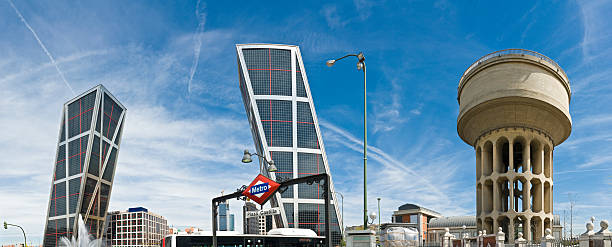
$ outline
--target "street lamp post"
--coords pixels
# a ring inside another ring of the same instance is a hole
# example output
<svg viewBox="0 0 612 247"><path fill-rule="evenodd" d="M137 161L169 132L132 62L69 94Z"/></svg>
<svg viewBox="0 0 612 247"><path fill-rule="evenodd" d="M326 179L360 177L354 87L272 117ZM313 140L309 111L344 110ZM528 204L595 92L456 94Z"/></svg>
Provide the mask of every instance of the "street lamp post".
<svg viewBox="0 0 612 247"><path fill-rule="evenodd" d="M377 198L378 204L378 229L380 235L381 223L381 216L382 216L380 212L380 204L381 198L379 198L381 197Z"/></svg>
<svg viewBox="0 0 612 247"><path fill-rule="evenodd" d="M10 224L5 221L4 224L4 228L7 229L8 229L8 226L14 226L20 228L24 236L24 247L27 247L27 240L26 235L24 230L21 226L13 224Z"/></svg>
<svg viewBox="0 0 612 247"><path fill-rule="evenodd" d="M365 58L362 52L358 54L348 54L344 56L334 60L328 60L326 63L328 67L332 66L338 61L347 57L352 56L357 57L358 60L357 65L357 70L363 70L364 76L363 82L364 84L364 142L363 159L364 163L363 167L364 171L364 205L363 214L364 230L367 229L368 220L367 207L367 111L366 78L366 71Z"/></svg>
<svg viewBox="0 0 612 247"><path fill-rule="evenodd" d="M466 225L462 225L461 240L462 246L465 246L464 240L465 236Z"/></svg>

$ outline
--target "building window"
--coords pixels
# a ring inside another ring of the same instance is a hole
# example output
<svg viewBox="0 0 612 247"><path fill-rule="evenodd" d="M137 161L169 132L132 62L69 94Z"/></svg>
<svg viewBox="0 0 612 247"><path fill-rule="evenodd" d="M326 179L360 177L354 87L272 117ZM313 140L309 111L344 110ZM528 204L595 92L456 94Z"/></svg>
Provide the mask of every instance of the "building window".
<svg viewBox="0 0 612 247"><path fill-rule="evenodd" d="M410 215L410 222L408 223L418 223L418 215L414 214L412 215Z"/></svg>
<svg viewBox="0 0 612 247"><path fill-rule="evenodd" d="M276 100L258 100L256 101L267 142L269 146L288 147L292 146L292 101Z"/></svg>
<svg viewBox="0 0 612 247"><path fill-rule="evenodd" d="M292 96L291 62L291 53L289 50L269 49L244 49L243 52L246 65L253 90L255 95L277 95Z"/></svg>

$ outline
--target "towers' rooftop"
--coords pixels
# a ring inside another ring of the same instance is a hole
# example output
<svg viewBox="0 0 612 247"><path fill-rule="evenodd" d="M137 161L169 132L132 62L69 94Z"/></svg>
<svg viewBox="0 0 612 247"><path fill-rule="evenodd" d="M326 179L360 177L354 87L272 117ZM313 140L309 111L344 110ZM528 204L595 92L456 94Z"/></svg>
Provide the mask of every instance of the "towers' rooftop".
<svg viewBox="0 0 612 247"><path fill-rule="evenodd" d="M556 146L569 137L571 130L571 118L569 112L569 105L571 93L568 78L559 65L549 58L536 52L520 49L507 49L485 55L469 66L462 76L458 88L458 101L460 108L457 125L458 134L468 144L475 145L479 137L488 132L496 129L518 127L531 129L543 133L550 138Z"/></svg>
<svg viewBox="0 0 612 247"><path fill-rule="evenodd" d="M496 51L483 56L470 65L464 72L460 80L458 88L458 99L459 101L459 96L469 77L476 73L479 69L486 66L490 63L494 62L502 58L507 58L518 57L535 60L544 65L549 66L552 71L559 73L560 78L563 82L571 98L571 90L569 84L569 80L563 69L553 60L544 55L537 52L524 49L505 49L503 50Z"/></svg>
<svg viewBox="0 0 612 247"><path fill-rule="evenodd" d="M431 219L429 223L429 228L443 228L447 227L452 228L459 228L463 226L470 227L476 227L476 217L474 216L452 216L448 217L443 217Z"/></svg>

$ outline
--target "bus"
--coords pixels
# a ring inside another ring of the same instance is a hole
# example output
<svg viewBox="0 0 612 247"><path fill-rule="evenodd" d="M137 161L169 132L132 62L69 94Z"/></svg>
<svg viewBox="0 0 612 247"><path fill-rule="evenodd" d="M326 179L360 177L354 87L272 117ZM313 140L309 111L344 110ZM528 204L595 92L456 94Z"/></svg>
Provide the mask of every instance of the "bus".
<svg viewBox="0 0 612 247"><path fill-rule="evenodd" d="M317 236L315 232L309 229L283 228L269 230L268 235L242 234L235 232L217 231L217 243L219 247L299 247L321 247L325 246L325 237L321 236ZM160 247L212 247L212 231L199 231L201 232L187 233L181 232L177 234L167 235L160 243Z"/></svg>

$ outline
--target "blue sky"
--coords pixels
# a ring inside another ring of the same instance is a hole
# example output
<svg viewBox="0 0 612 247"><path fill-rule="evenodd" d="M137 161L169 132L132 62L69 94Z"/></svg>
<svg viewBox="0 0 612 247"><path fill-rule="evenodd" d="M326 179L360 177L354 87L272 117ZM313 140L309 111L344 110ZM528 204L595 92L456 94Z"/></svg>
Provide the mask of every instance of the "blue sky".
<svg viewBox="0 0 612 247"><path fill-rule="evenodd" d="M514 1L502 4L486 1L377 1L359 0L342 2L284 1L264 4L255 2L197 1L168 2L128 1L73 2L69 1L15 1L13 6L9 0L0 2L0 92L0 156L0 220L23 225L34 243L41 242L62 104L74 96L70 88L79 93L102 82L129 110L109 210L122 210L134 206L143 206L166 217L171 225L210 228L210 198L224 191L229 193L256 176L257 164L240 164L243 149L254 149L238 86L238 77L234 45L238 43L278 43L300 45L336 188L345 195L345 224L360 224L362 203L362 74L356 70L354 61L342 61L332 68L326 67L324 61L352 52L364 51L368 68L368 121L370 150L368 191L370 211L376 208L376 198L381 196L382 222L389 221L393 210L405 203L415 203L449 215L472 215L475 211L475 161L473 148L461 141L456 132L457 103L456 90L460 76L471 63L487 53L506 48L523 48L537 51L557 61L568 74L573 92L570 109L574 121L571 137L554 150L554 210L557 215L569 208L568 197L576 198L574 232L581 232L588 217L612 219L612 108L608 108L612 94L612 32L609 27L612 4L605 1ZM21 238L19 230L0 230L0 242L14 242ZM232 201L232 209L239 217L241 202Z"/></svg>

